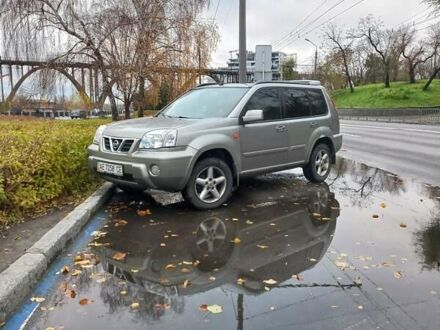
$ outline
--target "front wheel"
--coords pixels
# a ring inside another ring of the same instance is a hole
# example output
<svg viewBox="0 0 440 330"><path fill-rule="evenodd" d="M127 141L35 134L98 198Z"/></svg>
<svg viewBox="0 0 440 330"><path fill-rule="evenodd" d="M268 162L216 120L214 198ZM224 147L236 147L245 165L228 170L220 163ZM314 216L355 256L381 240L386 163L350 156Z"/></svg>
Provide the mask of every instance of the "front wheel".
<svg viewBox="0 0 440 330"><path fill-rule="evenodd" d="M329 147L325 144L318 144L313 150L309 162L303 169L304 176L311 182L318 183L322 182L326 180L330 172L331 168L331 152Z"/></svg>
<svg viewBox="0 0 440 330"><path fill-rule="evenodd" d="M216 158L207 158L200 161L196 164L186 187L183 193L185 200L190 203L193 207L203 210L212 209L216 208L225 203L231 195L233 183L233 177L231 169L223 160Z"/></svg>

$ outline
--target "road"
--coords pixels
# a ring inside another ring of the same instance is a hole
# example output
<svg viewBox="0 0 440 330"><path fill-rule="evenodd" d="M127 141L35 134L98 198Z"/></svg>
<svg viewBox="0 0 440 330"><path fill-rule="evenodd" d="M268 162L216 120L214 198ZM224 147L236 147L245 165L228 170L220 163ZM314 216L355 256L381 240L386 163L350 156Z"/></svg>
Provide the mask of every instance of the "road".
<svg viewBox="0 0 440 330"><path fill-rule="evenodd" d="M396 176L382 170L340 158L327 182L319 185L307 183L298 170L288 171L243 181L228 205L213 211L195 211L165 194L159 196L115 194L109 204L99 211L82 232L53 263L34 291L6 324L3 329L201 329L400 329L437 329L440 322L440 286L439 255L440 189ZM158 199L169 205L158 205Z"/></svg>
<svg viewBox="0 0 440 330"><path fill-rule="evenodd" d="M382 123L358 121L344 121L341 121L341 131L344 135L344 142L342 151L340 153L341 156L357 160L369 165L381 168L403 176L417 179L423 182L440 186L440 126Z"/></svg>

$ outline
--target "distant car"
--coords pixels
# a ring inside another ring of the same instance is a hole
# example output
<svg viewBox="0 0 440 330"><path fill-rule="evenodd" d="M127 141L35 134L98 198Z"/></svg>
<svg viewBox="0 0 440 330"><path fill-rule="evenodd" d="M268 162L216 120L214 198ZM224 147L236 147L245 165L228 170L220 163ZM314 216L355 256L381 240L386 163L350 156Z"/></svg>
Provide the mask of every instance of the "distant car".
<svg viewBox="0 0 440 330"><path fill-rule="evenodd" d="M91 116L96 117L105 117L105 112L103 110L97 109L93 109L91 112Z"/></svg>
<svg viewBox="0 0 440 330"><path fill-rule="evenodd" d="M87 117L87 112L84 110L73 110L70 115L71 119L83 119Z"/></svg>
<svg viewBox="0 0 440 330"><path fill-rule="evenodd" d="M88 147L90 169L108 181L114 182L122 190L145 190L149 188L173 192L182 191L186 201L198 209L211 209L219 207L227 201L235 187L239 185L242 177L274 172L302 166L305 177L312 182L322 182L326 180L342 144L338 114L325 88L317 81L290 81L286 82L262 82L254 84L233 84L201 86L186 93L154 117L129 120L99 127L92 144Z"/></svg>

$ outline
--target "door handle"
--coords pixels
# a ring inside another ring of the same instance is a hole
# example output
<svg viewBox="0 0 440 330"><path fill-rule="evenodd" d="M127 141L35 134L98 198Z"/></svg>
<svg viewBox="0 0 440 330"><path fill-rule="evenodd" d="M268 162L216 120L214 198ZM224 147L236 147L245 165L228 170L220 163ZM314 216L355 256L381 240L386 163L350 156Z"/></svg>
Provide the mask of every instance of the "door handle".
<svg viewBox="0 0 440 330"><path fill-rule="evenodd" d="M280 133L288 131L287 130L287 129L286 125L280 125L276 126L276 131Z"/></svg>

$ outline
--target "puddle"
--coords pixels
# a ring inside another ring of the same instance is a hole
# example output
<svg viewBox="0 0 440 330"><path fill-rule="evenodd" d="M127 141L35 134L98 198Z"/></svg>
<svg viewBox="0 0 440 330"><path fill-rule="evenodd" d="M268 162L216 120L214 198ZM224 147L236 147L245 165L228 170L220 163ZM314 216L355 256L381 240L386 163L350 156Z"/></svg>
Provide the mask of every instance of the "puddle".
<svg viewBox="0 0 440 330"><path fill-rule="evenodd" d="M292 170L245 181L228 205L217 210L203 212L191 210L183 203L168 204L163 197L159 205L151 198L116 194L107 210L108 222L95 235L91 245L68 251L62 257L70 259L68 275L59 274L44 302L38 308L28 324L29 330L63 326L67 329L157 329L285 329L289 328L308 329L374 328L397 329L437 329L440 319L440 189L435 187L404 180L390 173L338 158L338 164L325 184L315 185L307 183ZM74 265L74 256L81 256ZM74 276L74 269L81 270Z"/></svg>

